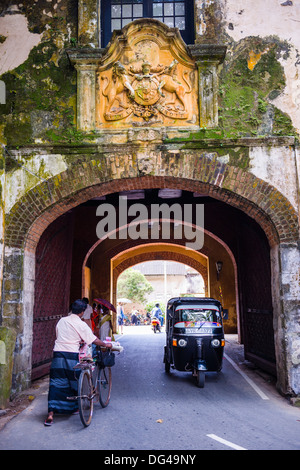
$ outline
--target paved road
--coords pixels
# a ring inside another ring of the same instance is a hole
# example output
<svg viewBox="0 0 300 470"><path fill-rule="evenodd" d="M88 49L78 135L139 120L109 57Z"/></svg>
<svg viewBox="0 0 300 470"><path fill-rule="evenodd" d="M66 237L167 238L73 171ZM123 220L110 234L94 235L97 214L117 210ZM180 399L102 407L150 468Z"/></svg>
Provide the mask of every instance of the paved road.
<svg viewBox="0 0 300 470"><path fill-rule="evenodd" d="M165 334L155 334L146 327L129 327L120 339L125 351L116 358L116 364L113 369L113 389L110 405L104 410L99 405L95 405L93 420L88 429L82 426L79 416L57 417L52 427L44 427L43 422L47 409L47 386L25 411L8 423L0 433L0 449L16 449L20 450L103 449L107 452L118 449L131 451L138 450L224 450L229 449L300 450L300 410L289 405L287 401L278 395L274 388L251 371L246 370L247 376L241 375L232 362L227 351L222 373L207 373L204 390L195 386L190 373L172 371L169 375L165 374L162 359Z"/></svg>

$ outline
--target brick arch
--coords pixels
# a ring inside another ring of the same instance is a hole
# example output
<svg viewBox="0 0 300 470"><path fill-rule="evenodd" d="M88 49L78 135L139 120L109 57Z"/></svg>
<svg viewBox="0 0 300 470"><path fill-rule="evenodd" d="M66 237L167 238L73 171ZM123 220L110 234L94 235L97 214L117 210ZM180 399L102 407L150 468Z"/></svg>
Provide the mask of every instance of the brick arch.
<svg viewBox="0 0 300 470"><path fill-rule="evenodd" d="M161 243L159 245L154 243L147 243L142 245L143 249L144 250L149 248L149 251L139 252L141 246L134 247L121 252L112 259L113 276L112 285L112 293L113 301L115 301L116 287L118 277L123 271L135 265L146 261L161 260L175 261L189 266L196 270L204 279L206 295L208 295L208 269L206 259L207 257L200 253L193 250L187 252L184 246L175 244ZM118 263L118 258L124 258L124 253L126 257ZM203 264L202 259L205 259L206 266Z"/></svg>
<svg viewBox="0 0 300 470"><path fill-rule="evenodd" d="M117 280L119 275L126 269L138 263L146 261L163 259L176 261L190 266L198 271L204 279L206 296L217 295L215 281L212 282L213 276L210 269L213 269L209 260L212 253L210 248L205 244L199 252L192 249L187 249L185 244L180 240L171 239L166 242L162 240L157 241L141 240L126 240L121 244L105 252L105 257L110 260L110 267L98 284L93 286L97 293L90 291L90 295L108 298L115 306L117 299ZM239 308L237 263L234 255L229 246L222 239L204 228L204 232L207 237L213 239L225 251L221 258L226 260L227 266L231 266L232 284L229 289L227 284L227 296L230 290L232 298L229 302L226 296L227 302L231 310L231 319L232 324L239 329ZM89 258L106 239L105 237L96 242L88 251L82 264L82 296L85 295L87 286L86 281L85 267ZM113 316L115 327L116 318Z"/></svg>
<svg viewBox="0 0 300 470"><path fill-rule="evenodd" d="M138 255L134 255L119 264L115 269L117 277L125 270L137 264L148 261L161 260L175 261L189 266L199 272L202 276L207 284L207 268L200 264L193 258L189 256L184 255L180 253L169 251L165 251L162 247L159 251L146 253L142 253Z"/></svg>
<svg viewBox="0 0 300 470"><path fill-rule="evenodd" d="M200 155L186 160L184 169L179 165L170 165L167 158L164 163L165 167L162 172L157 168L157 172L166 176L145 175L128 178L122 176L130 174L129 170L121 175L111 176L115 163L112 158L110 163L105 159L106 168L103 170L101 165L96 165L95 161L80 163L74 168L66 171L48 180L48 186L45 182L27 192L14 206L6 217L6 245L13 247L24 247L29 251L34 252L39 239L45 228L59 216L76 206L92 198L125 190L160 188L178 188L188 191L199 192L224 202L243 211L255 220L263 229L272 247L280 242L292 242L298 240L298 220L296 212L289 201L274 187L250 173L209 159Z"/></svg>
<svg viewBox="0 0 300 470"><path fill-rule="evenodd" d="M160 158L148 167L145 163L145 170L157 173L145 175L143 167L139 168L138 157L125 155L120 160L120 155L112 153L106 157L99 157L95 160L76 162L71 168L28 191L23 197L19 199L5 218L5 247L9 249L5 254L5 277L20 282L20 273L23 278L17 301L10 301L10 291L5 292L2 299L6 316L4 320L11 324L11 316L15 319L20 337L25 350L26 358L30 358L29 350L32 342L32 321L23 321L32 319L35 276L34 269L36 247L43 232L53 221L71 209L95 197L127 190L159 188L179 189L200 193L221 201L244 212L260 225L268 238L270 247L274 247L271 262L275 273L273 290L274 312L278 332L277 354L287 365L289 358L280 338L286 338L284 331L280 331L282 316L282 300L280 296L280 261L279 244L298 242L298 221L296 212L290 203L277 189L246 171L220 163L215 159L210 159L200 155L186 155L176 161L177 156ZM26 375L30 376L29 365L16 371L16 383L21 383ZM284 371L279 370L280 376L280 387L285 390L288 377Z"/></svg>
<svg viewBox="0 0 300 470"><path fill-rule="evenodd" d="M176 261L187 265L193 268L201 274L204 280L206 294L208 297L209 291L207 257L201 253L190 250L187 252L184 246L173 243L146 243L142 245L143 249L143 252L140 251L141 245L124 250L116 255L112 260L111 302L116 306L117 298L117 280L120 274L125 270L139 263L147 261L160 260L164 259L170 261ZM114 323L116 328L116 318L114 318Z"/></svg>

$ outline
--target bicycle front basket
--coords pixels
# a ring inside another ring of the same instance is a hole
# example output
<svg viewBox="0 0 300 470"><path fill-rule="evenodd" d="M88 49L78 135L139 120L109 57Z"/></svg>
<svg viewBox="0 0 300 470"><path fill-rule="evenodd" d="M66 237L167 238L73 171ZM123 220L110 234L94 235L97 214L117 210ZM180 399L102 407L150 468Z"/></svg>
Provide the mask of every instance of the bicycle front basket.
<svg viewBox="0 0 300 470"><path fill-rule="evenodd" d="M109 351L104 351L106 352L99 351L98 356L98 360L99 362L102 367L111 367L115 365L115 355L113 352Z"/></svg>

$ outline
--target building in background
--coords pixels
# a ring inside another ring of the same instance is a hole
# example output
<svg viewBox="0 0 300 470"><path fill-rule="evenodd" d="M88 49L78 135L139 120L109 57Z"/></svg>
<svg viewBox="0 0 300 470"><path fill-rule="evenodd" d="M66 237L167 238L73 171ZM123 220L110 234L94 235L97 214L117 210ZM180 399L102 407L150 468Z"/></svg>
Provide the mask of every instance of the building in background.
<svg viewBox="0 0 300 470"><path fill-rule="evenodd" d="M195 269L183 264L170 261L153 261L151 262L147 262L136 265L132 268L141 272L151 284L155 290L148 295L148 302L159 302L166 306L169 299L173 297L189 294L196 296L205 296L205 289L203 277Z"/></svg>

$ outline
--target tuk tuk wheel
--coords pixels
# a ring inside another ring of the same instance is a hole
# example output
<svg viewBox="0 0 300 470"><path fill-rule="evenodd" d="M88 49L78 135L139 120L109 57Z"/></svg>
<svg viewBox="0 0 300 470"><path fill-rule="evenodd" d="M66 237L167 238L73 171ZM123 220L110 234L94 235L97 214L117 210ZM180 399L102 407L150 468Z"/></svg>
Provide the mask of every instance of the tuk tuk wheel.
<svg viewBox="0 0 300 470"><path fill-rule="evenodd" d="M166 358L165 361L165 372L168 373L170 372L170 364L167 360Z"/></svg>
<svg viewBox="0 0 300 470"><path fill-rule="evenodd" d="M203 388L205 383L205 372L203 371L198 370L197 372L196 379L197 385L199 388Z"/></svg>

